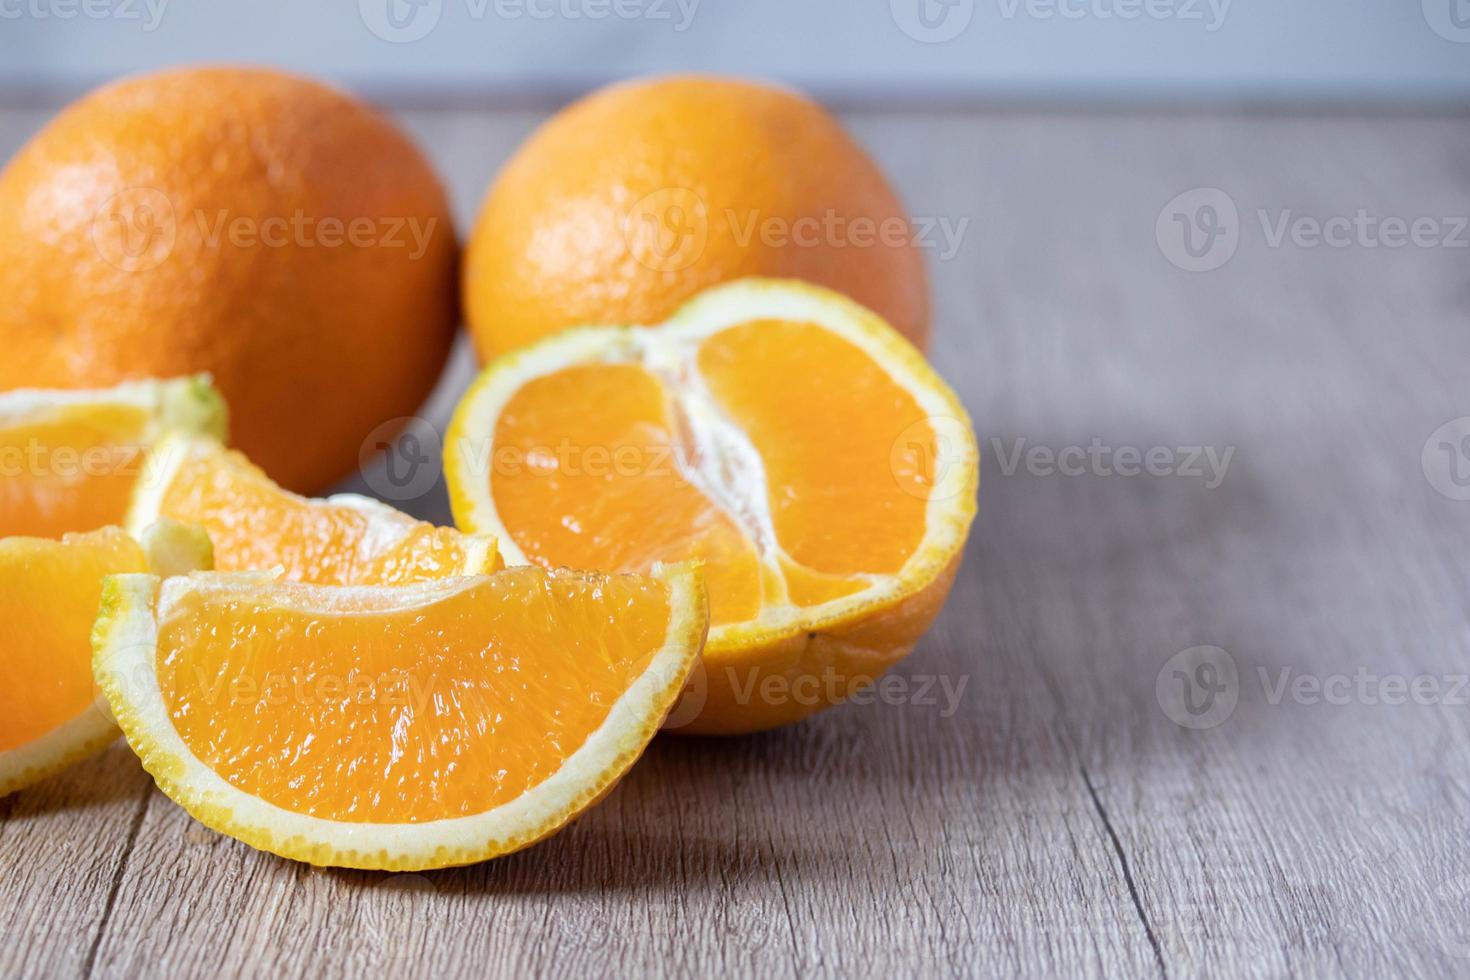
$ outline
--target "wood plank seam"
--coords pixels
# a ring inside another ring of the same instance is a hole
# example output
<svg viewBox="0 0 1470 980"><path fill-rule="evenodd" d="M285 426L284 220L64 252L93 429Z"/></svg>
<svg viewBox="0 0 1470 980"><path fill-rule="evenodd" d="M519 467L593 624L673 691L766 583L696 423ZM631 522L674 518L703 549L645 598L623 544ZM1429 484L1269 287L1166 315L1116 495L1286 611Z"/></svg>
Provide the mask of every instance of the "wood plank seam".
<svg viewBox="0 0 1470 980"><path fill-rule="evenodd" d="M1169 975L1160 943L1141 901L1126 853L1098 794L1085 764L1079 764L1079 771L1102 825L1115 853L1134 909L1141 923L1157 964L1161 978L1168 980Z"/></svg>

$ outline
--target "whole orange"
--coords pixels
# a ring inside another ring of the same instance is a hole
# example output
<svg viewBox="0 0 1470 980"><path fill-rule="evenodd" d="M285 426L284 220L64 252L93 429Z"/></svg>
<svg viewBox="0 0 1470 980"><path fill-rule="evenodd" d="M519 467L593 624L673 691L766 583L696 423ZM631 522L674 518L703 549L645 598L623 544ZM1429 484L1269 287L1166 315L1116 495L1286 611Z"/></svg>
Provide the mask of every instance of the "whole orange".
<svg viewBox="0 0 1470 980"><path fill-rule="evenodd" d="M95 91L64 110L13 158L0 179L0 387L100 387L131 378L210 372L230 405L232 441L280 482L298 491L318 491L355 467L364 438L383 422L415 412L441 372L457 321L457 249L445 192L423 156L391 121L348 95L310 80L266 70L209 67L177 70L131 78Z"/></svg>
<svg viewBox="0 0 1470 980"><path fill-rule="evenodd" d="M928 291L923 261L900 202L873 161L821 106L787 90L728 78L677 76L612 85L565 109L543 125L510 159L491 188L467 245L463 291L466 316L480 354L487 359L572 325L588 323L657 324L689 298L712 284L752 275L802 279L840 291L873 310L922 348L930 330Z"/></svg>

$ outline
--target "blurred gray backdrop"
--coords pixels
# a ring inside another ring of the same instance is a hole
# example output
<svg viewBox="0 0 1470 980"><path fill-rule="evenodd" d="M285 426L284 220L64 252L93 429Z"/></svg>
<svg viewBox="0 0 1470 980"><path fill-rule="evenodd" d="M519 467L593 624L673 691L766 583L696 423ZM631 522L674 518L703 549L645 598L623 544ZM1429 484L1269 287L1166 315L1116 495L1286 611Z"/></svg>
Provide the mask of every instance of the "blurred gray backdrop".
<svg viewBox="0 0 1470 980"><path fill-rule="evenodd" d="M181 62L213 60L264 61L333 78L385 101L440 97L448 92L539 97L568 95L611 78L677 68L728 71L783 79L829 98L1100 100L1122 101L1257 100L1288 102L1441 102L1470 100L1470 0L367 0L218 2L201 0L0 0L0 97L66 96L124 72Z"/></svg>

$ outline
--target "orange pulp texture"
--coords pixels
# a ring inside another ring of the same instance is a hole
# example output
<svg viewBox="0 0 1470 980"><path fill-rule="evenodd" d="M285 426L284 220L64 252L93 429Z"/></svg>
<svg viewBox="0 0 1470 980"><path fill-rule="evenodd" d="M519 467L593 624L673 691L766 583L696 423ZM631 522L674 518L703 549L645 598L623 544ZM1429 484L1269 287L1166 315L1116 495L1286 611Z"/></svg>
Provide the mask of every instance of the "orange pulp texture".
<svg viewBox="0 0 1470 980"><path fill-rule="evenodd" d="M174 520L205 527L215 547L215 569L223 572L284 567L286 579L324 585L362 584L400 585L437 579L463 570L466 559L465 537L453 528L441 528L382 508L369 514L358 508L303 498L283 490L238 453L221 450L215 453L188 452L179 464L163 494L158 513ZM379 538L388 528L400 536L386 547Z"/></svg>
<svg viewBox="0 0 1470 980"><path fill-rule="evenodd" d="M351 611L316 609L300 585L268 588L255 596L191 594L161 624L155 663L161 691L177 731L197 758L237 788L287 810L333 820L382 823L426 821L471 815L512 800L554 773L603 722L626 687L644 672L664 641L672 611L666 589L650 579L561 576L523 566L476 580L461 592L416 608Z"/></svg>
<svg viewBox="0 0 1470 980"><path fill-rule="evenodd" d="M926 462L934 458L935 434L919 404L874 361L849 341L813 324L759 321L726 328L701 342L696 359L699 380L727 419L743 432L764 463L765 484L744 486L745 493L763 496L775 542L759 541L767 530L738 507L719 505L687 476L705 461L690 458L679 406L681 380L664 378L637 364L577 365L530 381L514 394L497 419L490 491L506 528L529 559L538 564L643 572L655 561L704 559L713 625L750 620L766 605L784 601L804 608L859 591L868 584L864 576L897 573L925 536L926 499L913 489ZM773 563L761 560L762 544L779 546L782 555Z"/></svg>
<svg viewBox="0 0 1470 980"><path fill-rule="evenodd" d="M0 475L0 537L19 535L54 538L69 532L82 532L122 522L146 450L140 439L151 417L143 408L120 405L107 407L87 406L85 411L63 407L8 427L0 422L0 461L5 462L5 472Z"/></svg>
<svg viewBox="0 0 1470 980"><path fill-rule="evenodd" d="M7 656L0 656L0 751L12 749L36 739L82 713L94 700L90 633L99 605L105 575L148 570L142 547L118 529L110 528L87 535L70 535L60 542L17 538L0 541L0 620L17 643Z"/></svg>

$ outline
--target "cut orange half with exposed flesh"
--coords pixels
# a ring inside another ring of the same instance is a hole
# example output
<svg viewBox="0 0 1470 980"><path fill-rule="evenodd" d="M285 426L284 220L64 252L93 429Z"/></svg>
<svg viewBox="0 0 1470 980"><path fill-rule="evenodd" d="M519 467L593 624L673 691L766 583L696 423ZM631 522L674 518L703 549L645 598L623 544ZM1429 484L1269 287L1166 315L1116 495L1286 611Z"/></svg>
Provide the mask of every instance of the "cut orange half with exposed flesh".
<svg viewBox="0 0 1470 980"><path fill-rule="evenodd" d="M180 434L160 441L136 490L126 526L135 532L162 517L206 528L214 542L216 571L239 571L281 568L289 580L324 585L402 585L452 576L484 574L500 567L495 538L488 535L467 535L418 520L370 498L349 494L311 500L282 489L241 454L208 437Z"/></svg>
<svg viewBox="0 0 1470 980"><path fill-rule="evenodd" d="M315 865L413 871L481 861L528 845L553 832L596 801L636 760L672 706L698 657L708 622L703 580L696 566L661 567L651 576L607 576L526 568L396 587L329 587L286 582L261 573L195 575L164 580L141 574L109 578L94 637L96 676L127 739L164 792L206 825L260 849Z"/></svg>
<svg viewBox="0 0 1470 980"><path fill-rule="evenodd" d="M873 314L834 292L785 281L746 280L707 291L660 328L592 327L572 330L492 362L461 401L446 440L446 470L456 521L464 530L496 534L506 562L626 571L689 558L703 559L711 597L711 629L700 672L669 726L690 733L736 733L788 723L863 689L910 650L938 612L947 594L977 505L978 449L967 413L919 352Z"/></svg>
<svg viewBox="0 0 1470 980"><path fill-rule="evenodd" d="M200 531L161 526L149 534L146 548L116 527L83 534L68 534L59 540L19 537L0 539L0 619L9 634L7 655L0 657L0 796L29 785L104 747L118 732L94 688L90 636L106 575L155 570L165 573L208 566L208 541Z"/></svg>
<svg viewBox="0 0 1470 980"><path fill-rule="evenodd" d="M21 389L0 393L0 537L21 535L51 538L123 523L133 488L145 466L148 450L168 431L179 430L223 435L226 422L225 404L206 378L138 381L103 390Z"/></svg>

